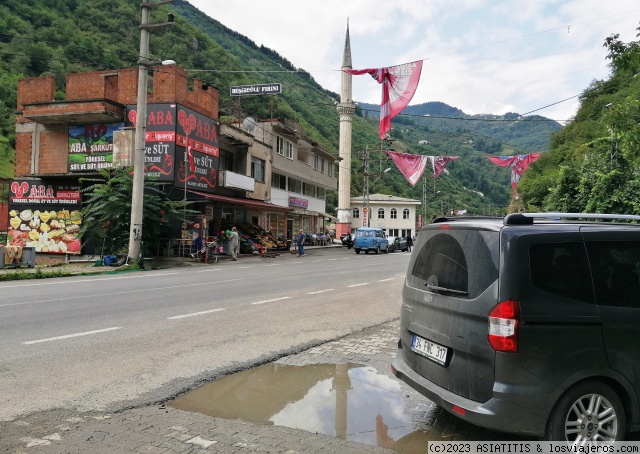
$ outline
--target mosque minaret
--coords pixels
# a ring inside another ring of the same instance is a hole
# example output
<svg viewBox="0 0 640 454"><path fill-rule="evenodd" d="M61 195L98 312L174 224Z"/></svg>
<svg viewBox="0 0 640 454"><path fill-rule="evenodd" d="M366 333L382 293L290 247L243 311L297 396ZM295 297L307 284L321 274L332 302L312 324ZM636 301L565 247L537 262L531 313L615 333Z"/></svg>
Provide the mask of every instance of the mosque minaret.
<svg viewBox="0 0 640 454"><path fill-rule="evenodd" d="M337 105L340 123L339 138L339 159L338 198L336 236L351 233L351 210L350 206L351 186L351 158L352 136L352 119L355 112L356 105L352 99L352 75L341 70L341 94L340 101ZM343 56L342 69L352 69L352 65L350 44L349 25L347 21L347 27L344 51Z"/></svg>

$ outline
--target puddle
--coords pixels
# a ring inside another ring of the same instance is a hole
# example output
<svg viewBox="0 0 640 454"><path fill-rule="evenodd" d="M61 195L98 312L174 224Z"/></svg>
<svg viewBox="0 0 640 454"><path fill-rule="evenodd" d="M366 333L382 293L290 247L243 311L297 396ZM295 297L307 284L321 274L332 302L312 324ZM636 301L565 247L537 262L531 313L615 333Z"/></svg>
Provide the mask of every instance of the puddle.
<svg viewBox="0 0 640 454"><path fill-rule="evenodd" d="M411 415L405 412L406 404L400 383L392 377L379 374L374 368L351 364L316 364L303 367L271 363L253 369L238 373L204 385L169 402L170 406L181 410L197 412L214 417L243 420L263 424L271 424L320 433L352 441L389 448L404 454L423 452L428 441L443 440L437 434L415 431L412 427Z"/></svg>

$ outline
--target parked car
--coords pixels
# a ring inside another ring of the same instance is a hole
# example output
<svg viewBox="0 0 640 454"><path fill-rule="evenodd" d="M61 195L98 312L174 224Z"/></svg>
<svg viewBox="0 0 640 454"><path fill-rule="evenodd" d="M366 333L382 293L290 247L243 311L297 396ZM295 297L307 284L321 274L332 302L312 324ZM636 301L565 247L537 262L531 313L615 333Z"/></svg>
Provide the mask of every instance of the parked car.
<svg viewBox="0 0 640 454"><path fill-rule="evenodd" d="M388 254L389 243L383 230L379 228L362 227L357 229L355 233L354 249L357 254L364 250L367 255L371 251L378 255L381 251Z"/></svg>
<svg viewBox="0 0 640 454"><path fill-rule="evenodd" d="M392 236L388 237L389 245L389 252L394 252L399 251L406 252L408 249L407 241L405 237L390 237Z"/></svg>
<svg viewBox="0 0 640 454"><path fill-rule="evenodd" d="M355 236L354 234L343 234L341 235L340 236L341 244L344 246L348 246L347 242L349 235L351 235L351 238L352 246L355 238Z"/></svg>
<svg viewBox="0 0 640 454"><path fill-rule="evenodd" d="M616 222L620 215L539 214L511 214L504 218L442 218L423 228L409 263L402 295L400 343L391 369L397 377L454 415L477 425L501 431L539 436L549 440L576 442L587 440L623 440L627 431L640 431L640 278L640 225ZM625 220L640 220L640 216L625 216ZM589 218L601 219L609 222L584 221Z"/></svg>

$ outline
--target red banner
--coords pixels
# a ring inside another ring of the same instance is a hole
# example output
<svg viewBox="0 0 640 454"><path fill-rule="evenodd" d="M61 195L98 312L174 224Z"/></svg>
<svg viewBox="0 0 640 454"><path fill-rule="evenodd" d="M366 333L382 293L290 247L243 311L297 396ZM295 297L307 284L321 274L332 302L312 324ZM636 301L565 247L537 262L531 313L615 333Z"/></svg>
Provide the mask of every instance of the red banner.
<svg viewBox="0 0 640 454"><path fill-rule="evenodd" d="M387 154L392 160L402 174L413 187L415 185L422 175L426 167L429 157L422 155L416 155L397 152L387 151Z"/></svg>
<svg viewBox="0 0 640 454"><path fill-rule="evenodd" d="M385 138L387 133L391 128L391 119L403 110L410 102L417 88L419 81L423 62L421 60L391 67L379 68L371 68L359 70L343 70L352 75L370 74L378 83L382 84L382 97L380 115L380 126L379 135L381 139Z"/></svg>

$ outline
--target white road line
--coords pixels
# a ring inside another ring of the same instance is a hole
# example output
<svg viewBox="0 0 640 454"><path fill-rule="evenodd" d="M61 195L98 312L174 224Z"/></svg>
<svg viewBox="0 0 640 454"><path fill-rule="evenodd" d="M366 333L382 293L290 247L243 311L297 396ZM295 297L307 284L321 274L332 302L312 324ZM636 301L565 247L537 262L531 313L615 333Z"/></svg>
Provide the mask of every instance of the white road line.
<svg viewBox="0 0 640 454"><path fill-rule="evenodd" d="M266 265L262 265L265 267L279 266L282 264L268 264Z"/></svg>
<svg viewBox="0 0 640 454"><path fill-rule="evenodd" d="M104 281L126 279L148 278L151 277L173 275L180 273L172 272L170 273L163 273L153 274L141 273L140 275L128 276L107 277L99 278L88 279L74 280L69 280L53 282L33 283L26 284L8 285L1 287L4 288L9 288L30 287L50 285L67 285L73 283L82 283L98 281Z"/></svg>
<svg viewBox="0 0 640 454"><path fill-rule="evenodd" d="M218 312L226 310L227 309L221 308L217 308L219 309L216 309L204 311L193 313L175 316L169 317L167 317L167 320L172 320L190 317L208 314L216 312Z"/></svg>
<svg viewBox="0 0 640 454"><path fill-rule="evenodd" d="M310 262L314 263L316 262L320 262L323 260L314 260Z"/></svg>
<svg viewBox="0 0 640 454"><path fill-rule="evenodd" d="M291 262L291 264L299 264L304 262L301 261L294 261L296 262Z"/></svg>
<svg viewBox="0 0 640 454"><path fill-rule="evenodd" d="M327 259L328 261L332 261L339 260L337 258L333 258L331 259Z"/></svg>
<svg viewBox="0 0 640 454"><path fill-rule="evenodd" d="M49 338L31 341L21 342L25 345L30 345L40 343L60 340L96 334L117 330L121 329L121 327L112 327L104 329L85 332L66 335Z"/></svg>
<svg viewBox="0 0 640 454"><path fill-rule="evenodd" d="M322 290L311 292L306 293L309 295L311 295L318 294L331 291L334 291L334 289L324 289L326 290Z"/></svg>
<svg viewBox="0 0 640 454"><path fill-rule="evenodd" d="M369 283L359 283L361 284L357 284L346 286L349 288L362 286L369 285Z"/></svg>
<svg viewBox="0 0 640 454"><path fill-rule="evenodd" d="M273 302L288 299L292 297L287 296L286 297L282 297L273 299L266 300L250 303L253 305L263 304Z"/></svg>
<svg viewBox="0 0 640 454"><path fill-rule="evenodd" d="M219 271L223 270L219 268L216 268L212 269L200 270L197 272L207 272L215 271Z"/></svg>
<svg viewBox="0 0 640 454"><path fill-rule="evenodd" d="M348 260L351 258L345 257L343 257L342 260Z"/></svg>
<svg viewBox="0 0 640 454"><path fill-rule="evenodd" d="M390 281L396 279L394 278L387 278L389 279L384 279L378 281L380 282L385 282Z"/></svg>
<svg viewBox="0 0 640 454"><path fill-rule="evenodd" d="M255 266L241 266L237 268L241 269L244 269L255 268Z"/></svg>

